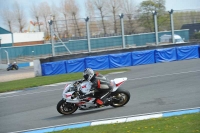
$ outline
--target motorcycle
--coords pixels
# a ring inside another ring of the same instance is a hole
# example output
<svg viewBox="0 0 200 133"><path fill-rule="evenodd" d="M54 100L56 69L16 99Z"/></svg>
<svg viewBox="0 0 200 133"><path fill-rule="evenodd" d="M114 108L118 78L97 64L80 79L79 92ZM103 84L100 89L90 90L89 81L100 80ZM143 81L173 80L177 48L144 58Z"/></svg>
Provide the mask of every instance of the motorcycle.
<svg viewBox="0 0 200 133"><path fill-rule="evenodd" d="M74 113L77 109L84 110L93 109L107 106L118 107L125 106L123 105L127 104L130 99L130 92L121 88L120 86L128 79L125 77L123 78L116 78L112 80L110 80L111 86L112 84L112 88L109 93L108 91L108 95L107 99L110 101L108 105L100 105L102 106L97 105L95 101L96 101L97 98L93 96L89 96L85 98L81 99L80 96L89 92L91 87L91 82L87 81L84 81L75 85L74 82L66 84L66 85L62 94L62 100L59 101L57 105L57 110L60 114L67 115ZM96 89L95 94L99 95L98 94L98 91Z"/></svg>
<svg viewBox="0 0 200 133"><path fill-rule="evenodd" d="M10 63L8 66L7 71L12 70L18 70L19 69L18 65L14 62L15 63Z"/></svg>

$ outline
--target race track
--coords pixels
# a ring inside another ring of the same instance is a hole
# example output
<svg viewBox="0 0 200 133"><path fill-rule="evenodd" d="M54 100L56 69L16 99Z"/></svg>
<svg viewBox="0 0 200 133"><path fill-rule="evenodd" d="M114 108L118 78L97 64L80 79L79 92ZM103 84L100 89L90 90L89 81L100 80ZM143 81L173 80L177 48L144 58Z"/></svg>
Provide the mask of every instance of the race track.
<svg viewBox="0 0 200 133"><path fill-rule="evenodd" d="M20 68L17 70L13 70L7 71L6 69L0 70L0 82L3 82L15 80L29 78L31 78L35 76L34 74L34 70L33 67L23 67L25 68Z"/></svg>
<svg viewBox="0 0 200 133"><path fill-rule="evenodd" d="M58 101L60 100L64 85L62 84L45 86L41 87L33 88L26 89L25 91L20 91L16 93L8 94L0 94L0 132L5 133L31 129L50 126L66 124L92 120L116 117L156 112L172 110L189 108L200 107L200 59L195 59L193 60L189 60L155 64L129 67L131 71L123 73L114 74L108 75L109 79L120 77L128 77L128 81L122 85L123 88L129 90L131 94L131 98L129 102L126 106L118 108L108 107L94 110L86 111L79 111L79 110L72 115L66 116L60 115L56 110L56 106Z"/></svg>

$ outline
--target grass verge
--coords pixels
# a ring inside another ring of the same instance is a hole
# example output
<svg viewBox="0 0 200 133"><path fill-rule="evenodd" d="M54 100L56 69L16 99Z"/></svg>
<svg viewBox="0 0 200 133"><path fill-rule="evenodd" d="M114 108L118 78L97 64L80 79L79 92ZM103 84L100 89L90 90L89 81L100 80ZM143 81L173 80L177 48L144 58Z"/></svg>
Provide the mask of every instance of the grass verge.
<svg viewBox="0 0 200 133"><path fill-rule="evenodd" d="M0 82L0 93L12 91L18 90L22 90L26 88L30 88L45 85L52 84L61 82L65 82L70 81L77 80L82 78L82 74L81 72L79 73L61 74L62 75L47 76L37 77L24 79L11 81L7 82ZM110 69L112 70L107 70L97 71L104 75L109 73L125 71L130 71L130 69Z"/></svg>
<svg viewBox="0 0 200 133"><path fill-rule="evenodd" d="M112 124L95 126L86 127L82 128L72 129L62 130L64 131L52 132L55 133L199 133L200 131L200 113L195 113L197 114L190 114L178 116L164 118L148 119L150 120L137 121L125 123Z"/></svg>

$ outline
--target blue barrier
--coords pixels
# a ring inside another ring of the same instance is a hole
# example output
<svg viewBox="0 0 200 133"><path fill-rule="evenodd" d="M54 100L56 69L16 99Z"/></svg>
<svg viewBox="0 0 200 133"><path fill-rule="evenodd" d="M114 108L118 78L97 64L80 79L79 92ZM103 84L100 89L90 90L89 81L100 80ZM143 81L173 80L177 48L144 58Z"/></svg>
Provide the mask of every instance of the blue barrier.
<svg viewBox="0 0 200 133"><path fill-rule="evenodd" d="M65 61L65 65L67 73L79 72L83 72L85 68L85 58L80 58L78 59L73 59Z"/></svg>
<svg viewBox="0 0 200 133"><path fill-rule="evenodd" d="M155 59L154 54L155 54L155 50L146 50L144 51L140 51L132 52L132 56L133 64L131 65L138 65L151 64L155 63Z"/></svg>
<svg viewBox="0 0 200 133"><path fill-rule="evenodd" d="M73 59L65 61L52 62L44 63L41 65L42 69L42 74L43 76L50 75L60 74L76 72L80 72L84 71L85 68L91 68L95 70L100 70L112 68L124 67L129 66L140 65L156 63L163 62L167 62L179 60L191 59L200 58L200 46L198 45L194 45L192 46L186 46L169 48L152 50L138 51L116 54L103 55L99 56L94 56L83 58Z"/></svg>
<svg viewBox="0 0 200 133"><path fill-rule="evenodd" d="M159 49L155 50L155 57L156 63L163 62L168 62L177 60L176 48L166 48L164 49Z"/></svg>
<svg viewBox="0 0 200 133"><path fill-rule="evenodd" d="M95 70L109 69L109 60L108 55L102 55L100 56L95 56L87 57L85 58L85 62L86 64L85 63L86 68L91 68Z"/></svg>
<svg viewBox="0 0 200 133"><path fill-rule="evenodd" d="M62 74L67 73L65 66L65 62L63 61L59 61L57 62L51 62L45 63L41 65L42 71L42 76L54 75L58 74Z"/></svg>
<svg viewBox="0 0 200 133"><path fill-rule="evenodd" d="M18 66L19 68L23 67L27 67L31 65L30 64L29 62L25 62L23 63L19 63Z"/></svg>
<svg viewBox="0 0 200 133"><path fill-rule="evenodd" d="M131 66L132 64L131 52L129 52L127 53L114 54L110 54L109 56L109 60L110 68L115 68L122 67Z"/></svg>
<svg viewBox="0 0 200 133"><path fill-rule="evenodd" d="M196 45L192 46L187 46L177 47L177 60L183 60L190 59L199 58L199 45Z"/></svg>

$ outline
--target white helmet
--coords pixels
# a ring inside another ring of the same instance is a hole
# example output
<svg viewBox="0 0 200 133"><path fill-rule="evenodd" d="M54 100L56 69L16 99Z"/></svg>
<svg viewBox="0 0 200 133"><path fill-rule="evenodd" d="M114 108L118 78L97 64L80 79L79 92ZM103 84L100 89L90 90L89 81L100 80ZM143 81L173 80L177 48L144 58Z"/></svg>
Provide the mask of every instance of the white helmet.
<svg viewBox="0 0 200 133"><path fill-rule="evenodd" d="M90 81L94 75L94 71L90 68L86 68L83 73L83 75L84 79Z"/></svg>

